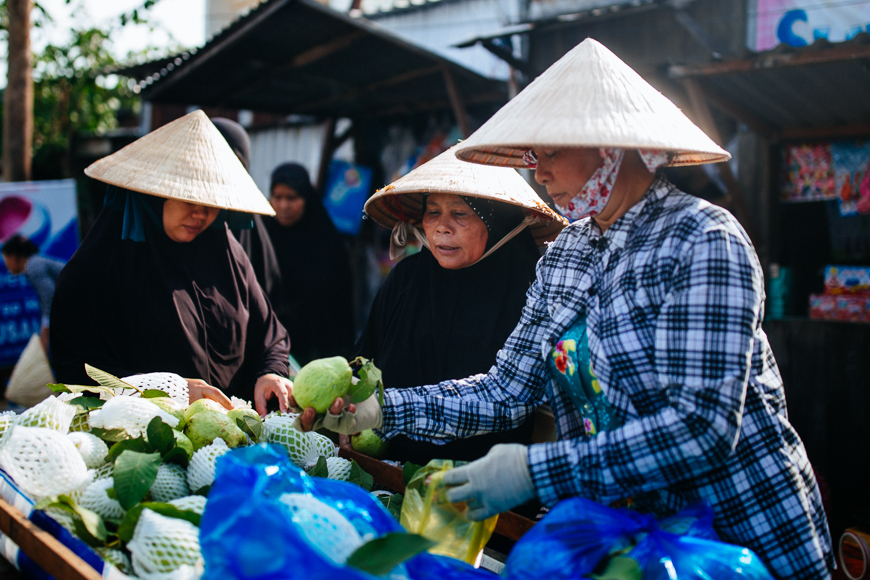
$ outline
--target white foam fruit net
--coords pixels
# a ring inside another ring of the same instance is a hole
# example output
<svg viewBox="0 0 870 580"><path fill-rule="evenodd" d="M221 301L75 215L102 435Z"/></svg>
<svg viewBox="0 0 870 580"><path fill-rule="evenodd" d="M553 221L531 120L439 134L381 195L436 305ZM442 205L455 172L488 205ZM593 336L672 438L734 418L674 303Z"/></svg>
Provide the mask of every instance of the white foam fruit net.
<svg viewBox="0 0 870 580"><path fill-rule="evenodd" d="M96 548L97 551L101 556L103 560L115 566L117 569L126 574L130 574L132 570L130 560L124 552L115 548L101 547L103 548Z"/></svg>
<svg viewBox="0 0 870 580"><path fill-rule="evenodd" d="M85 462L86 466L90 469L95 469L105 464L107 455L109 450L107 445L104 441L92 434L87 432L71 432L66 437L73 443Z"/></svg>
<svg viewBox="0 0 870 580"><path fill-rule="evenodd" d="M149 422L155 417L159 417L171 427L177 427L179 420L147 400L140 398L121 395L110 398L102 407L91 412L89 422L91 427L107 429L124 429L134 438L142 435L145 431Z"/></svg>
<svg viewBox="0 0 870 580"><path fill-rule="evenodd" d="M15 425L6 437L0 450L0 465L27 494L36 499L73 492L90 479L86 464L73 443L62 432L42 427L23 427Z"/></svg>
<svg viewBox="0 0 870 580"><path fill-rule="evenodd" d="M203 562L200 550L198 528L191 523L180 519L162 516L149 509L144 509L137 523L132 540L126 545L132 556L132 564L135 574L143 580L194 580L202 574Z"/></svg>
<svg viewBox="0 0 870 580"><path fill-rule="evenodd" d="M251 402L231 395L230 399L234 409L253 409Z"/></svg>
<svg viewBox="0 0 870 580"><path fill-rule="evenodd" d="M326 437L312 432L304 433L294 428L292 423L296 416L286 415L267 417L264 422L263 429L265 441L282 445L287 449L289 457L294 464L304 469L308 469L316 464L317 459L320 455L335 456L335 448L331 440Z"/></svg>
<svg viewBox="0 0 870 580"><path fill-rule="evenodd" d="M215 474L215 466L217 458L228 452L230 450L222 438L217 438L209 445L201 448L194 453L189 463L187 471L187 478L189 489L194 492L213 483Z"/></svg>
<svg viewBox="0 0 870 580"><path fill-rule="evenodd" d="M326 463L329 479L348 481L352 464L352 462L346 459L338 457L326 457Z"/></svg>
<svg viewBox="0 0 870 580"><path fill-rule="evenodd" d="M24 427L39 427L52 429L60 432L64 434L68 433L72 420L76 413L76 407L66 403L52 395L38 404L22 413L14 423Z"/></svg>
<svg viewBox="0 0 870 580"><path fill-rule="evenodd" d="M0 413L0 439L4 435L8 428L16 421L17 415L14 411L7 411Z"/></svg>
<svg viewBox="0 0 870 580"><path fill-rule="evenodd" d="M112 477L114 472L114 463L106 463L96 468L93 472L93 479L100 479L108 477Z"/></svg>
<svg viewBox="0 0 870 580"><path fill-rule="evenodd" d="M290 508L292 520L299 528L309 542L325 556L337 564L344 564L349 556L363 543L363 539L353 526L350 521L334 508L310 495L298 493L288 493L281 496L279 500Z"/></svg>
<svg viewBox="0 0 870 580"><path fill-rule="evenodd" d="M76 412L70 424L69 432L73 432L90 431L89 420L89 410L81 409Z"/></svg>
<svg viewBox="0 0 870 580"><path fill-rule="evenodd" d="M187 380L174 373L158 372L130 376L121 378L122 381L142 390L151 389L161 390L166 393L174 400L186 406L189 404L189 392ZM140 393L134 392L135 397Z"/></svg>
<svg viewBox="0 0 870 580"><path fill-rule="evenodd" d="M87 487L78 502L79 505L98 514L105 519L119 519L123 517L126 512L117 500L108 496L108 490L114 487L114 480L111 478L102 478L95 481Z"/></svg>
<svg viewBox="0 0 870 580"><path fill-rule="evenodd" d="M198 495L192 495L170 500L168 503L179 509L193 512L202 515L204 511L207 500L206 497Z"/></svg>
<svg viewBox="0 0 870 580"><path fill-rule="evenodd" d="M190 493L187 481L187 474L185 470L178 465L170 464L162 464L159 468L156 478L150 489L151 496L153 501L166 503L172 500L186 496Z"/></svg>

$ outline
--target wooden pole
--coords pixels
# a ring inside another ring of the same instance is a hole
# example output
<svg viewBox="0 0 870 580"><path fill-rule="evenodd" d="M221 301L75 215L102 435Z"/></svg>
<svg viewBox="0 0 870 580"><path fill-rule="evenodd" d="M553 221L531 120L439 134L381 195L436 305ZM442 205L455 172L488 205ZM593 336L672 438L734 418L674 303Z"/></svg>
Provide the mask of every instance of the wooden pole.
<svg viewBox="0 0 870 580"><path fill-rule="evenodd" d="M8 69L4 103L4 145L2 159L3 177L4 181L27 181L31 180L33 121L33 99L32 58L30 42L30 14L33 7L33 0L6 0L9 26L8 35Z"/></svg>
<svg viewBox="0 0 870 580"><path fill-rule="evenodd" d="M0 532L8 536L29 558L35 562L47 573L58 580L101 580L103 576L58 540L24 517L22 513L0 497Z"/></svg>
<svg viewBox="0 0 870 580"><path fill-rule="evenodd" d="M315 187L319 192L322 199L325 195L325 187L330 163L335 150L334 144L335 140L335 132L336 120L333 116L326 120L324 128L320 162L317 177L317 181Z"/></svg>
<svg viewBox="0 0 870 580"><path fill-rule="evenodd" d="M727 189L726 201L738 220L744 228L752 243L757 247L759 240L753 219L749 211L737 180L728 162L723 162L716 164L721 179ZM682 81L689 97L697 124L710 138L721 146L724 144L713 119L708 103L696 80L688 78Z"/></svg>
<svg viewBox="0 0 870 580"><path fill-rule="evenodd" d="M450 103L458 124L462 138L467 138L470 133L470 128L466 111L462 99L451 70L445 66L442 70Z"/></svg>

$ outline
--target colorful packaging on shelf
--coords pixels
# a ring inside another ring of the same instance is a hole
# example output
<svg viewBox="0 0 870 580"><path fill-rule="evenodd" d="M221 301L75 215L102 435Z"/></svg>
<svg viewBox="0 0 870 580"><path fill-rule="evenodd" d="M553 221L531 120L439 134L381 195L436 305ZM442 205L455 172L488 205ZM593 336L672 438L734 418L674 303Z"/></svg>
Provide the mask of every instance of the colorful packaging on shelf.
<svg viewBox="0 0 870 580"><path fill-rule="evenodd" d="M832 265L825 268L825 283L824 293L828 295L866 295L870 296L870 267L860 266L836 266Z"/></svg>
<svg viewBox="0 0 870 580"><path fill-rule="evenodd" d="M870 323L870 296L854 295L843 295L811 294L810 299L809 317L812 319Z"/></svg>

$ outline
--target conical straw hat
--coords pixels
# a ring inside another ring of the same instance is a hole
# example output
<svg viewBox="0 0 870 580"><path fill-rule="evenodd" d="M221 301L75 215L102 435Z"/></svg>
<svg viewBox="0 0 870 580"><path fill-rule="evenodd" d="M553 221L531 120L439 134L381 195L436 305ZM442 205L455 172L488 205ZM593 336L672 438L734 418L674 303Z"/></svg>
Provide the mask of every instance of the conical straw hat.
<svg viewBox="0 0 870 580"><path fill-rule="evenodd" d="M456 155L463 160L489 165L524 167L523 156L530 147L616 147L630 149L664 150L673 153L670 166L691 165L727 161L731 155L717 145L670 101L603 45L592 39L586 39L555 63L502 108L457 148Z"/></svg>
<svg viewBox="0 0 870 580"><path fill-rule="evenodd" d="M455 146L375 193L365 204L365 213L384 227L391 228L399 221L404 221L420 228L423 206L423 194L444 193L483 198L519 206L537 218L529 227L537 245L553 240L568 222L548 207L522 177L514 169L464 163L455 157Z"/></svg>
<svg viewBox="0 0 870 580"><path fill-rule="evenodd" d="M14 367L5 394L6 399L23 406L32 407L50 396L52 392L46 385L55 381L47 356L43 348L38 334L33 334Z"/></svg>
<svg viewBox="0 0 870 580"><path fill-rule="evenodd" d="M126 189L156 196L217 208L269 215L276 215L271 205L260 191L231 148L215 126L201 110L196 110L144 136L112 155L102 158L85 169L85 174L95 179Z"/></svg>

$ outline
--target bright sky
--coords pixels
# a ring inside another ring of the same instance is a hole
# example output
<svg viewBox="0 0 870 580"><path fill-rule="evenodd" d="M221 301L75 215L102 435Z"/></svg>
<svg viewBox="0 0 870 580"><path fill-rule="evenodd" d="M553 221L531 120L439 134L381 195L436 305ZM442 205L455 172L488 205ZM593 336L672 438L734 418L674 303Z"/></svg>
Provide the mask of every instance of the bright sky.
<svg viewBox="0 0 870 580"><path fill-rule="evenodd" d="M205 0L157 0L156 4L147 12L149 23L154 27L127 24L122 33L113 37L113 50L118 57L123 57L132 51L138 51L149 46L162 47L174 47L180 44L186 47L198 47L205 43ZM89 26L106 27L119 22L119 16L143 4L143 0L72 0L69 5L63 0L38 0L55 21L44 30L34 30L31 39L33 50L37 53L47 42L62 43L67 36L71 27L77 25L82 27ZM6 84L6 69L5 46L3 46L0 64L0 88Z"/></svg>

